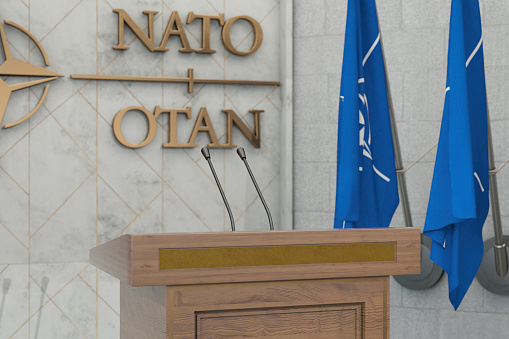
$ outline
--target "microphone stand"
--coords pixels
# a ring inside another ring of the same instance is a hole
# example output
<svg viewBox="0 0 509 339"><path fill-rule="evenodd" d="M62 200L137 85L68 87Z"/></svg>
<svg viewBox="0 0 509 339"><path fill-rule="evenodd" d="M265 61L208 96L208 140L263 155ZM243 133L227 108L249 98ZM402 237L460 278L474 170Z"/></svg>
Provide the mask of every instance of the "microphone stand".
<svg viewBox="0 0 509 339"><path fill-rule="evenodd" d="M201 152L204 157L207 161L210 167L215 180L223 200L228 212L230 220L231 226L231 230L235 232L235 224L232 212L228 203L224 192L222 188L214 168L212 163L211 160L210 153L208 147L202 147Z"/></svg>
<svg viewBox="0 0 509 339"><path fill-rule="evenodd" d="M1 321L2 319L2 314L4 309L5 301L7 294L11 284L11 279L4 279L3 282L2 295L3 293L0 309L0 328L2 323Z"/></svg>
<svg viewBox="0 0 509 339"><path fill-rule="evenodd" d="M252 180L255 187L259 196L268 216L270 228L270 230L274 230L271 214L267 205L264 199L261 191L257 183L248 163L246 159L246 155L245 151L242 147L238 147L240 148L237 148L237 153L244 163Z"/></svg>
<svg viewBox="0 0 509 339"><path fill-rule="evenodd" d="M45 277L42 278L41 285L41 290L42 290L40 302L40 310L38 314L34 339L38 338L39 331L43 305L44 299L44 295L48 292L46 292L49 282L49 278L45 276Z"/></svg>

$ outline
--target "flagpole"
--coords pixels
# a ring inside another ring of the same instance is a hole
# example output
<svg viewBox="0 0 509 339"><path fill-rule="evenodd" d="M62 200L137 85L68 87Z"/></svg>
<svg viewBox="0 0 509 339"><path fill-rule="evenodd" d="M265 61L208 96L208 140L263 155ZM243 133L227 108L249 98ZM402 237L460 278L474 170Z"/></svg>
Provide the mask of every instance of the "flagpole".
<svg viewBox="0 0 509 339"><path fill-rule="evenodd" d="M495 263L497 274L501 277L505 277L508 271L508 261L506 249L506 245L504 239L502 227L500 210L498 192L497 177L496 179L494 152L489 113L489 109L487 109L488 113L488 137L489 159L490 179L489 183L490 187L490 195L492 214L494 226L495 240L494 245Z"/></svg>
<svg viewBox="0 0 509 339"><path fill-rule="evenodd" d="M402 206L405 223L406 227L413 227L411 212L410 208L405 176L404 175L403 168L404 170L400 147L395 118L393 111L392 97L388 88L389 107L393 140L395 157L395 162L397 174L398 186L401 199ZM387 87L389 88L389 84L387 79Z"/></svg>
<svg viewBox="0 0 509 339"><path fill-rule="evenodd" d="M386 83L390 117L394 149L395 163L400 199L402 206L405 223L406 227L413 227L412 219L409 201L406 183L406 179L403 170L404 168L402 159L401 152L394 111L392 98L389 81L387 74L386 75ZM384 53L383 43L381 37L380 43L382 51L382 55L386 55ZM384 67L387 73L386 61L384 56Z"/></svg>

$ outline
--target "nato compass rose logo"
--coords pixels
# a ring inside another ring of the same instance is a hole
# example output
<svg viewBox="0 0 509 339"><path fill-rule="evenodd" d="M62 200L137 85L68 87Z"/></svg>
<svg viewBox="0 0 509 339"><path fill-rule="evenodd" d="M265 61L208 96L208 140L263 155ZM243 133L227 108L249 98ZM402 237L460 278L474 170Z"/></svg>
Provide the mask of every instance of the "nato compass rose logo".
<svg viewBox="0 0 509 339"><path fill-rule="evenodd" d="M6 76L39 77L43 79L8 85L4 80L0 79L0 126L2 122L5 112L7 106L12 92L34 86L54 80L63 75L29 63L20 60L13 57L11 53L8 40L7 40L3 26L0 21L0 37L3 49L5 60L0 66L0 76ZM41 53L44 60L45 65L49 67L49 62L45 51L41 44L32 33L15 23L5 20L4 23L19 30L29 37L35 44ZM37 104L26 116L19 120L5 125L4 128L9 128L17 125L29 119L42 105L46 98L50 85L47 84L41 97Z"/></svg>
<svg viewBox="0 0 509 339"><path fill-rule="evenodd" d="M359 134L359 146L361 147L363 156L367 158L372 162L372 166L375 173L381 178L387 182L390 182L390 179L380 171L375 166L371 149L371 126L369 114L369 110L368 99L365 93L365 79L361 77L358 81L360 89L359 98L361 104L359 112L359 123L360 127ZM363 167L359 167L359 171L363 171Z"/></svg>

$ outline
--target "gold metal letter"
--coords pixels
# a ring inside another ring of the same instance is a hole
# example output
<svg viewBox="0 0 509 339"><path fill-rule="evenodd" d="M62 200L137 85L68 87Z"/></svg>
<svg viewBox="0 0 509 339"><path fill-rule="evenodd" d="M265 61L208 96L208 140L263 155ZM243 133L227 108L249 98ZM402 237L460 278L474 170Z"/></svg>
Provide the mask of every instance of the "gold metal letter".
<svg viewBox="0 0 509 339"><path fill-rule="evenodd" d="M212 54L216 52L216 51L210 48L210 24L211 20L215 20L219 21L219 26L224 26L225 20L224 13L217 15L213 15L195 14L191 11L188 16L187 24L191 24L195 19L202 19L202 48L195 51L198 53L203 53Z"/></svg>
<svg viewBox="0 0 509 339"><path fill-rule="evenodd" d="M188 143L189 147L195 147L199 146L194 143L198 132L208 132L209 138L211 142L207 147L216 148L221 148L221 145L218 140L211 121L206 108L202 107L197 118L193 129Z"/></svg>
<svg viewBox="0 0 509 339"><path fill-rule="evenodd" d="M186 148L195 147L190 144L179 144L177 138L177 123L178 113L185 113L188 120L191 118L191 107L189 106L186 108L168 108L168 109L157 106L154 115L156 119L160 114L165 113L169 113L169 142L163 145L164 148Z"/></svg>
<svg viewBox="0 0 509 339"><path fill-rule="evenodd" d="M147 109L143 107L139 106L131 106L123 109L116 114L113 123L113 129L114 135L119 142L126 147L133 148L140 148L145 146L149 144L154 138L157 132L157 124L156 117ZM146 116L148 124L148 131L145 140L140 143L136 144L129 143L124 137L122 133L121 126L122 120L125 114L132 110L136 110L142 112Z"/></svg>
<svg viewBox="0 0 509 339"><path fill-rule="evenodd" d="M118 45L113 46L113 49L125 50L129 49L129 45L124 44L124 27L126 23L129 26L133 32L142 42L150 51L154 52L154 15L158 13L157 11L144 11L142 12L148 16L148 29L149 33L148 36L144 33L143 29L141 29L127 13L124 9L116 9L112 10L118 14Z"/></svg>
<svg viewBox="0 0 509 339"><path fill-rule="evenodd" d="M260 113L265 112L262 110L250 110L249 112L254 114L254 132L251 132L247 126L243 122L241 118L232 110L223 110L221 111L227 114L227 143L223 145L225 148L229 148L238 147L232 141L232 134L233 124L237 125L239 129L255 148L260 148L260 126L259 122L260 118Z"/></svg>
<svg viewBox="0 0 509 339"><path fill-rule="evenodd" d="M222 40L224 45L227 50L233 54L241 56L246 56L251 54L258 50L262 43L263 39L263 32L260 24L253 17L242 15L231 18L227 20L222 30ZM237 50L232 44L230 37L230 31L233 23L240 19L246 20L251 26L253 30L254 36L253 44L251 48L246 52L242 52Z"/></svg>
<svg viewBox="0 0 509 339"><path fill-rule="evenodd" d="M166 46L167 41L171 35L178 35L180 39L181 43L183 47L179 51L183 53L191 53L195 50L191 48L186 35L185 30L182 23L177 11L173 11L167 26L161 42L160 46L156 47L154 51L166 51L170 50ZM176 29L172 28L176 25Z"/></svg>

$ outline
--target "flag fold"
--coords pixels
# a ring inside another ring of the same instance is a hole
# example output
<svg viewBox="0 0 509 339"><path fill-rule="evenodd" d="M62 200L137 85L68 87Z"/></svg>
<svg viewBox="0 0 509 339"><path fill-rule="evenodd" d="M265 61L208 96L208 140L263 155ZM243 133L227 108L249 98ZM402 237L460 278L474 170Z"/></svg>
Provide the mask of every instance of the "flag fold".
<svg viewBox="0 0 509 339"><path fill-rule="evenodd" d="M448 273L449 298L454 308L458 308L477 272L482 261L483 249L482 228L489 210L489 179L486 90L485 85L481 20L478 0L452 0L449 39L446 94L437 154L424 231L433 240L430 258Z"/></svg>
<svg viewBox="0 0 509 339"><path fill-rule="evenodd" d="M388 227L399 202L392 135L387 92L386 77L375 2L374 0L349 0L343 58L338 128L337 168L337 183L334 228L357 228Z"/></svg>

